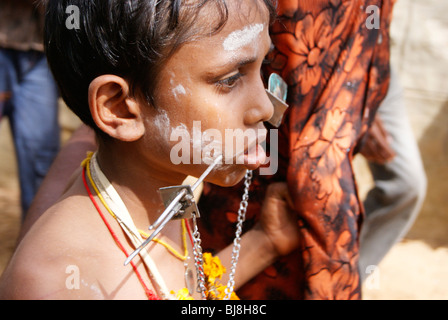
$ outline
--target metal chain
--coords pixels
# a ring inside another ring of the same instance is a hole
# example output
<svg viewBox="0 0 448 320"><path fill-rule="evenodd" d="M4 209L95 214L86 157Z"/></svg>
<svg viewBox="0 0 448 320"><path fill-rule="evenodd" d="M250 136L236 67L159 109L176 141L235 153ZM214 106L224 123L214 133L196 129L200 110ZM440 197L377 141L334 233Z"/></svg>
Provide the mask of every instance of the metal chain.
<svg viewBox="0 0 448 320"><path fill-rule="evenodd" d="M249 197L249 188L251 184L253 174L251 170L247 170L244 183L244 191L238 212L238 219L233 246L229 279L226 287L224 300L229 300L234 289L235 282L234 279L237 263L239 258L240 246L243 223L244 223L247 210ZM194 245L193 250L198 282L198 292L201 292L202 299L206 300L205 290L206 292L205 281L205 277L203 267L203 263L201 243L200 235L198 229L195 215L193 215L193 222L194 226L193 239Z"/></svg>
<svg viewBox="0 0 448 320"><path fill-rule="evenodd" d="M198 284L197 291L201 293L202 300L206 300L206 295L205 278L203 266L203 257L201 244L200 233L199 234L196 218L196 214L193 214L193 226L194 224L193 236L192 234L194 244L193 247L193 252L197 277Z"/></svg>
<svg viewBox="0 0 448 320"><path fill-rule="evenodd" d="M248 205L249 195L249 189L252 179L253 174L251 170L247 170L245 177L244 186L244 191L238 212L238 219L233 246L231 264L229 278L225 292L226 294L224 300L229 300L234 289L235 282L234 279L237 264L239 257L241 237L243 224L245 220Z"/></svg>

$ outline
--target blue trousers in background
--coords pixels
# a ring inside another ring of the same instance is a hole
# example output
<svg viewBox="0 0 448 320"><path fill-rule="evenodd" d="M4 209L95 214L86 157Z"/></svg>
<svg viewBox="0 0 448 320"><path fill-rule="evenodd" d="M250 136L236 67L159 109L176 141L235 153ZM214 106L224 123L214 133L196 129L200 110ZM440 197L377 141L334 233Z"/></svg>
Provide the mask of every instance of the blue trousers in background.
<svg viewBox="0 0 448 320"><path fill-rule="evenodd" d="M0 48L0 118L9 117L11 131L17 156L23 218L60 147L60 131L58 119L58 90L47 64L44 53L33 51L25 52Z"/></svg>

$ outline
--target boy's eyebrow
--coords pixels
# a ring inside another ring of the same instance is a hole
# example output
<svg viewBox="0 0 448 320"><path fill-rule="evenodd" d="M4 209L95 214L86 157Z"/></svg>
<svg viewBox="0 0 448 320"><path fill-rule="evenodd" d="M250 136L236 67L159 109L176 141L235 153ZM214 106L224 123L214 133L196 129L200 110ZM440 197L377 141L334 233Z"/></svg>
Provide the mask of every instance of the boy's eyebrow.
<svg viewBox="0 0 448 320"><path fill-rule="evenodd" d="M255 57L250 57L242 59L235 65L240 68L253 63L256 62L257 58Z"/></svg>
<svg viewBox="0 0 448 320"><path fill-rule="evenodd" d="M251 56L253 57L246 57L239 59L238 58L227 62L220 66L215 69L219 69L217 70L225 69L230 67L235 68L240 68L253 63L256 62L258 58L255 56ZM273 51L275 47L272 41L270 39L270 43L269 47L268 52L266 52L265 56L272 52Z"/></svg>
<svg viewBox="0 0 448 320"><path fill-rule="evenodd" d="M257 61L257 59L254 55L254 57L250 57L238 59L233 59L219 66L214 67L212 71L208 71L204 73L207 78L211 78L212 82L218 79L224 74L232 71L233 70L241 68L245 66L253 63Z"/></svg>

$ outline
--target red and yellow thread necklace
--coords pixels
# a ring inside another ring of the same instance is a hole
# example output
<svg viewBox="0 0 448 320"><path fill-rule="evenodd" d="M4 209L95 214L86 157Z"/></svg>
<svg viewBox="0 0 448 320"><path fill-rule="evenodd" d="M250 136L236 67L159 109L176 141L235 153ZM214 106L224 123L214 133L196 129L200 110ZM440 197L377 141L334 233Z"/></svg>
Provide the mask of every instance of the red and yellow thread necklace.
<svg viewBox="0 0 448 320"><path fill-rule="evenodd" d="M182 227L182 241L184 250L184 254L182 255L175 250L172 246L160 239L154 237L153 241L160 244L166 248L172 255L183 261L185 261L188 257L188 250L186 236L186 231L187 233L185 222L184 220L181 221ZM98 197L103 205L109 213L114 219L118 218L109 206L104 198L98 189L92 177L90 166L87 162L86 169L88 178L90 183L94 189ZM140 235L145 239L149 237L149 235L143 231L139 229Z"/></svg>
<svg viewBox="0 0 448 320"><path fill-rule="evenodd" d="M94 188L96 193L101 195L100 200L108 205L106 207L109 212L119 224L133 245L137 248L143 241L143 240L128 211L115 189L101 171L97 162L95 153L88 153L87 158L83 161L82 166L85 167L87 176L91 179L91 184ZM170 293L156 265L146 250L143 250L139 255L146 266L152 283L158 294L161 299L172 299L173 297Z"/></svg>
<svg viewBox="0 0 448 320"><path fill-rule="evenodd" d="M125 255L128 256L128 254L115 233L106 219L98 205L89 188L85 177L86 171L85 166L82 174L83 182L90 199L100 215L102 219L118 246ZM134 263L132 262L131 264L133 268L135 273L143 287L145 293L149 300L159 300L156 294L153 293L146 285L142 277Z"/></svg>
<svg viewBox="0 0 448 320"><path fill-rule="evenodd" d="M116 203L109 197L111 192L115 200L119 200L119 195L114 195L115 191L110 183L102 173L98 166L96 158L96 154L89 153L87 157L82 164L84 168L83 173L83 178L86 189L92 201L112 235L122 251L128 256L127 252L121 244L105 218L89 189L85 177L86 173L92 186L103 205L109 213L120 225L127 234L132 242L138 233L138 242L133 244L137 246L143 241L142 238L147 238L149 234L135 228L131 218L126 216L127 210L121 202ZM143 255L142 258L146 265L153 266L156 272L150 269L150 278L155 281L159 288L160 295L165 299L172 299L175 295L176 299L189 300L193 299L189 293L193 292L193 283L188 284L188 278L192 279L192 274L190 274L187 262L188 256L188 250L186 236L188 233L191 244L193 241L190 227L186 221L182 219L182 239L184 250L184 254L182 255L166 242L155 238L154 241L162 245L172 254L177 258L184 261L185 269L185 277L187 288L180 289L176 294L172 291L168 294L160 275L155 277L153 273L158 275L157 270L151 263L152 261L148 259L149 255ZM206 277L208 290L207 291L207 299L223 299L225 294L225 287L218 281L226 271L222 265L218 257L214 257L209 253L204 253L204 272ZM147 294L148 298L153 299L159 298L148 289L143 280L136 267L132 264L135 271ZM238 299L234 292L231 294L231 300ZM121 205L120 217L115 213ZM94 169L96 175L92 176L91 169L91 164ZM114 206L115 210L110 207L109 203ZM109 189L105 188L104 184L108 185ZM103 191L99 190L98 184Z"/></svg>

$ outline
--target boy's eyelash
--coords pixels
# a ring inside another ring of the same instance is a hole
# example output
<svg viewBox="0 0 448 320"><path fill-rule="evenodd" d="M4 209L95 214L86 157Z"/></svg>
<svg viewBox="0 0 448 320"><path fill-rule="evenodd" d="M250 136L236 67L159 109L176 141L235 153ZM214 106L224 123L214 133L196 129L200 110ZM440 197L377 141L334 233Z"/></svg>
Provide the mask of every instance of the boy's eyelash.
<svg viewBox="0 0 448 320"><path fill-rule="evenodd" d="M216 84L219 90L229 90L233 89L236 85L238 81L242 76L241 72L236 74L231 76L227 78L217 81Z"/></svg>

